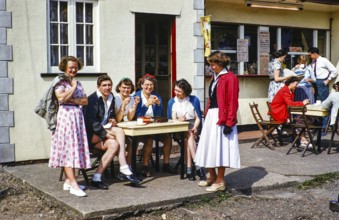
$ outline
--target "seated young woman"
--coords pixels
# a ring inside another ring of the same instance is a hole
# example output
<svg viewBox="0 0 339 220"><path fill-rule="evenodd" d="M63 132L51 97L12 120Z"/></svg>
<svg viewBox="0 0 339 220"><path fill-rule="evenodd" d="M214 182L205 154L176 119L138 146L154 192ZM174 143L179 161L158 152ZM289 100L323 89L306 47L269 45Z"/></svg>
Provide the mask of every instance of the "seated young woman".
<svg viewBox="0 0 339 220"><path fill-rule="evenodd" d="M294 92L297 87L300 80L300 78L296 77L290 77L290 78L286 80L284 87L280 89L274 97L271 104L271 111L270 113L273 119L280 122L288 122L289 117L287 108L289 107L287 106L303 106L309 104L310 100L306 99L302 101L293 101L294 99ZM307 146L308 142L304 135L304 133L301 137L301 146L303 147Z"/></svg>

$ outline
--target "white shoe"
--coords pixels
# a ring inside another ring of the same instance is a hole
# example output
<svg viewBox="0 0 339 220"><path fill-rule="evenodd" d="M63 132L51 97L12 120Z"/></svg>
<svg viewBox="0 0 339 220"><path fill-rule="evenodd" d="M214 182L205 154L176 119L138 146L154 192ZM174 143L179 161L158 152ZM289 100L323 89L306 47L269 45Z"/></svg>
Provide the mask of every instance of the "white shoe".
<svg viewBox="0 0 339 220"><path fill-rule="evenodd" d="M69 184L67 183L64 183L63 186L63 190L66 190L64 191L69 190L73 187ZM86 186L82 185L78 184L80 185L78 185L81 190L85 190L86 188Z"/></svg>
<svg viewBox="0 0 339 220"><path fill-rule="evenodd" d="M310 143L308 144L308 142L301 143L301 145L300 146L304 148L307 146L307 149L313 149L313 146L312 143ZM308 145L308 146L307 145Z"/></svg>
<svg viewBox="0 0 339 220"><path fill-rule="evenodd" d="M80 189L75 190L75 189L71 187L70 192L70 194L72 194L79 197L84 197L88 195L82 190Z"/></svg>

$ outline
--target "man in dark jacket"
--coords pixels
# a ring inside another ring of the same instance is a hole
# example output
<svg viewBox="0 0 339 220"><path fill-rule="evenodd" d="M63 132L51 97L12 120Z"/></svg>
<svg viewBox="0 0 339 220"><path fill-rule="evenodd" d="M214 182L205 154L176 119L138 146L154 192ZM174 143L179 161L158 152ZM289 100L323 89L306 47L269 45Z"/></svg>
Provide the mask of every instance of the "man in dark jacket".
<svg viewBox="0 0 339 220"><path fill-rule="evenodd" d="M84 109L84 115L89 144L90 146L100 150L105 151L104 155L102 157L98 167L92 178L91 185L100 189L108 189L108 186L102 182L101 177L104 170L106 169L113 159L115 155L118 155L120 166L120 172L118 175L118 179L127 180L133 183L138 184L142 181L134 176L127 164L125 153L125 134L121 128L116 127L115 113L114 108L115 104L114 101L114 97L112 93L112 81L109 76L103 75L98 78L97 83L97 90L88 97L88 104Z"/></svg>

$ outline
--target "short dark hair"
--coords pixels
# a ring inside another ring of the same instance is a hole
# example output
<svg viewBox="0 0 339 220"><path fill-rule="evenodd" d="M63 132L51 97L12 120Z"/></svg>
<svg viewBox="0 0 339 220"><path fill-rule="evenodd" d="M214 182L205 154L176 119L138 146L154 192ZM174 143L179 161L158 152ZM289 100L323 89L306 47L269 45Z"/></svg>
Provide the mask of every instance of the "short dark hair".
<svg viewBox="0 0 339 220"><path fill-rule="evenodd" d="M312 54L317 53L315 54L319 54L319 49L316 47L312 47L310 48L309 48L308 52Z"/></svg>
<svg viewBox="0 0 339 220"><path fill-rule="evenodd" d="M78 66L78 70L81 70L83 66L83 64L80 59L73 56L65 56L63 57L62 57L60 62L59 65L59 70L63 72L65 72L69 61L76 62L77 62Z"/></svg>
<svg viewBox="0 0 339 220"><path fill-rule="evenodd" d="M103 81L110 81L113 86L113 83L111 79L108 75L102 75L98 77L97 82L97 86L99 87Z"/></svg>
<svg viewBox="0 0 339 220"><path fill-rule="evenodd" d="M274 53L274 58L278 58L284 56L288 55L287 54L286 51L285 51L281 49L277 51Z"/></svg>
<svg viewBox="0 0 339 220"><path fill-rule="evenodd" d="M186 96L189 96L191 94L192 90L192 88L190 84L184 79L180 79L180 80L175 81L174 85L178 87L183 90Z"/></svg>
<svg viewBox="0 0 339 220"><path fill-rule="evenodd" d="M298 82L302 79L299 77L293 76L289 78L285 81L285 85L289 86L290 84L297 81Z"/></svg>
<svg viewBox="0 0 339 220"><path fill-rule="evenodd" d="M339 82L337 82L333 84L333 89L336 89L334 90L339 91Z"/></svg>
<svg viewBox="0 0 339 220"><path fill-rule="evenodd" d="M132 94L135 90L134 84L133 83L131 79L126 77L124 78L122 78L116 86L115 90L118 94L120 92L119 87L123 84L128 85L126 86L131 86L131 92Z"/></svg>

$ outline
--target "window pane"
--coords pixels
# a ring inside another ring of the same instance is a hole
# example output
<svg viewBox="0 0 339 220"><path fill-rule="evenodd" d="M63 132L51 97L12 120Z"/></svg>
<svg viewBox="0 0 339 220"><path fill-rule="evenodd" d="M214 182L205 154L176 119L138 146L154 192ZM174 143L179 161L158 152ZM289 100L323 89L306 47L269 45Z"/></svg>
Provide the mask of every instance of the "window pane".
<svg viewBox="0 0 339 220"><path fill-rule="evenodd" d="M245 72L247 72L249 74L257 74L258 49L258 27L256 26L245 26L245 39L248 39L249 43L248 52L248 61L250 62L245 62L245 67L244 65Z"/></svg>
<svg viewBox="0 0 339 220"><path fill-rule="evenodd" d="M58 56L59 52L58 54L58 46L51 46L51 66L58 66L59 61Z"/></svg>
<svg viewBox="0 0 339 220"><path fill-rule="evenodd" d="M148 45L155 45L155 26L152 24L145 24L145 44Z"/></svg>
<svg viewBox="0 0 339 220"><path fill-rule="evenodd" d="M86 47L86 65L89 66L93 66L93 47Z"/></svg>
<svg viewBox="0 0 339 220"><path fill-rule="evenodd" d="M61 57L66 56L68 56L68 46L61 46Z"/></svg>
<svg viewBox="0 0 339 220"><path fill-rule="evenodd" d="M326 55L326 31L324 30L319 30L318 33L318 46L317 46L319 50L321 56L325 57Z"/></svg>
<svg viewBox="0 0 339 220"><path fill-rule="evenodd" d="M91 25L86 25L86 44L93 44L93 26Z"/></svg>
<svg viewBox="0 0 339 220"><path fill-rule="evenodd" d="M86 3L85 6L86 7L85 10L86 22L89 23L93 23L93 11L92 13L93 5L90 3Z"/></svg>
<svg viewBox="0 0 339 220"><path fill-rule="evenodd" d="M55 1L50 1L50 21L58 21L58 15L57 6L57 2Z"/></svg>
<svg viewBox="0 0 339 220"><path fill-rule="evenodd" d="M68 44L68 25L66 24L60 24L60 43L63 44Z"/></svg>
<svg viewBox="0 0 339 220"><path fill-rule="evenodd" d="M84 59L83 60L84 56L84 47L82 46L77 46L77 56L76 54L77 57L82 59L83 61Z"/></svg>
<svg viewBox="0 0 339 220"><path fill-rule="evenodd" d="M50 38L51 44L57 44L58 42L58 24L53 23L51 24L50 25Z"/></svg>
<svg viewBox="0 0 339 220"><path fill-rule="evenodd" d="M234 74L238 74L238 67L237 58L237 54L235 53L228 53L230 54L226 54L230 57L231 60L229 66L230 64L229 69L229 70L233 72Z"/></svg>
<svg viewBox="0 0 339 220"><path fill-rule="evenodd" d="M168 38L169 26L168 22L161 22L158 27L159 29L159 44L162 45L168 45Z"/></svg>
<svg viewBox="0 0 339 220"><path fill-rule="evenodd" d="M76 22L83 22L83 3L76 3Z"/></svg>
<svg viewBox="0 0 339 220"><path fill-rule="evenodd" d="M67 22L68 20L68 18L67 11L68 13L67 8L67 2L60 2L60 21L63 22Z"/></svg>
<svg viewBox="0 0 339 220"><path fill-rule="evenodd" d="M271 61L274 57L274 54L277 50L277 28L275 27L269 27L270 37L270 59Z"/></svg>
<svg viewBox="0 0 339 220"><path fill-rule="evenodd" d="M283 28L282 31L282 37L281 35L282 43L282 49L283 49L288 52L307 52L310 47L312 47L313 41L313 30L301 29Z"/></svg>
<svg viewBox="0 0 339 220"><path fill-rule="evenodd" d="M229 25L231 24L223 25L213 25L213 23L211 28L212 30L211 38L212 37L211 41L212 49L215 50L236 50L237 48L238 29L238 25Z"/></svg>
<svg viewBox="0 0 339 220"><path fill-rule="evenodd" d="M78 44L82 44L84 43L83 34L83 25L81 24L77 24L76 27L77 42L76 43Z"/></svg>

